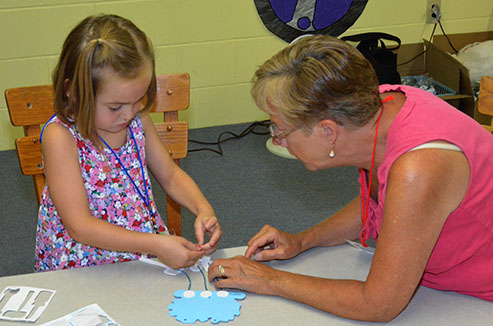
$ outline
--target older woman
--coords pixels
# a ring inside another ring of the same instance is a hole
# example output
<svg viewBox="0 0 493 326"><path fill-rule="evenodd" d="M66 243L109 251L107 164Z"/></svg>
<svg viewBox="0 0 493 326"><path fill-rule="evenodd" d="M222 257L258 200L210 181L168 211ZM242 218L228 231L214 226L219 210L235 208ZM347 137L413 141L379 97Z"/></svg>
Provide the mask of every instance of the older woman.
<svg viewBox="0 0 493 326"><path fill-rule="evenodd" d="M407 306L419 284L437 289L454 291L493 301L493 137L476 122L442 100L423 90L401 85L378 85L374 71L369 63L356 49L337 39L327 36L312 36L300 39L263 64L257 71L252 93L260 109L268 113L271 119L274 140L303 162L310 171L338 166L355 166L360 168L361 194L341 210L317 225L297 234L289 234L269 226L265 227L249 241L245 256L216 261L209 267L209 280L219 278L215 287L237 288L262 294L276 295L307 304L330 313L348 318L372 321L390 321ZM371 237L378 243L367 281L316 278L277 270L258 262L276 259L289 259L313 247L338 245L359 237L363 244Z"/></svg>

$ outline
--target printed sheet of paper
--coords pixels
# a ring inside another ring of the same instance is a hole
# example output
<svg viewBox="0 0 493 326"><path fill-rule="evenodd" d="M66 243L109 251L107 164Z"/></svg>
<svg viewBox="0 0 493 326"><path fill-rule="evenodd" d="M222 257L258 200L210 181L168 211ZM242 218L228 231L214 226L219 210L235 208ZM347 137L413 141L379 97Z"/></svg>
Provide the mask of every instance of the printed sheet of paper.
<svg viewBox="0 0 493 326"><path fill-rule="evenodd" d="M119 324L115 321L105 312L96 304L91 304L72 313L60 318L50 322L40 325L43 326L92 326L96 325L99 326L119 326Z"/></svg>

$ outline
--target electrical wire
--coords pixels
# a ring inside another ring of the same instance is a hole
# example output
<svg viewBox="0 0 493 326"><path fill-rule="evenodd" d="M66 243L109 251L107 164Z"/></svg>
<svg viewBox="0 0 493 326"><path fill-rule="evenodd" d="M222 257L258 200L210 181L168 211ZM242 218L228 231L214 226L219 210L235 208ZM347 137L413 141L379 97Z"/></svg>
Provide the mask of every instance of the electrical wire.
<svg viewBox="0 0 493 326"><path fill-rule="evenodd" d="M191 288L191 284L192 284L191 280L189 276L185 271L181 270L180 272L185 275L188 280L189 284L188 286L188 290L192 289Z"/></svg>
<svg viewBox="0 0 493 326"><path fill-rule="evenodd" d="M436 23L435 23L431 34L428 42L432 42L432 39L434 35L437 26L438 24L444 36L445 36L450 46L455 52L457 55L458 51L455 47L451 41L449 37L444 30L440 19L438 19ZM422 55L424 55L427 51L429 48L428 46L426 49L412 58L405 62L401 63L400 63L396 66L399 66L407 64L413 61Z"/></svg>
<svg viewBox="0 0 493 326"><path fill-rule="evenodd" d="M402 63L397 64L397 66L401 66L409 63L413 61L419 57L423 55L428 51L429 47L429 45L426 49L415 56L407 61L406 61ZM434 35L436 28L439 23L439 21L436 23L435 23L431 34L429 40L430 44L432 41L432 39ZM441 22L440 25L441 27Z"/></svg>
<svg viewBox="0 0 493 326"><path fill-rule="evenodd" d="M443 34L446 38L450 46L455 52L456 55L458 52L459 51L455 48L447 34L445 32L442 25L440 20L438 20L438 23Z"/></svg>
<svg viewBox="0 0 493 326"><path fill-rule="evenodd" d="M206 278L204 272L200 266L200 264L197 264L197 268L198 267L200 272L202 275L204 283L205 290L208 291L207 283Z"/></svg>
<svg viewBox="0 0 493 326"><path fill-rule="evenodd" d="M223 154L223 150L221 144L229 140L241 138L251 133L251 134L262 135L267 135L271 133L268 131L256 131L255 128L260 127L268 129L271 120L264 120L262 121L258 121L251 124L244 129L240 134L236 134L230 131L225 131L219 134L216 142L207 142L196 140L191 139L187 140L191 143L194 143L202 145L213 145L217 146L217 150L212 148L204 147L205 148L189 149L188 153L200 151L211 151L222 156ZM230 137L223 139L221 138L225 135L230 135Z"/></svg>

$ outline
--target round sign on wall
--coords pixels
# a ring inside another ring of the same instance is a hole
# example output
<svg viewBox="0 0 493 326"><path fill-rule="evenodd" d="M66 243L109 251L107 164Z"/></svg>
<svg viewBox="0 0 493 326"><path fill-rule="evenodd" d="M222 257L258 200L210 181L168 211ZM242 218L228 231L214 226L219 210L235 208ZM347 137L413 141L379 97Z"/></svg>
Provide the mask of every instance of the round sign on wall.
<svg viewBox="0 0 493 326"><path fill-rule="evenodd" d="M341 34L354 24L361 14L366 6L367 0L254 0L258 12L264 25L273 33L287 42L291 42L298 37L307 34L323 34L337 36Z"/></svg>

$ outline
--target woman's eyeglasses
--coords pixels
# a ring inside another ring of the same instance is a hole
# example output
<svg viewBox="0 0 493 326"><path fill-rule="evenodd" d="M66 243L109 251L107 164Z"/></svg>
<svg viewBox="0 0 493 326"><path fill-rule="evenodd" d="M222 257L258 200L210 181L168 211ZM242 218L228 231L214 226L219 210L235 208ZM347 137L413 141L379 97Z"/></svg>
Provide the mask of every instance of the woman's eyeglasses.
<svg viewBox="0 0 493 326"><path fill-rule="evenodd" d="M277 127L274 123L271 123L269 126L270 134L274 142L281 143L285 138L289 136L289 134L293 132L299 128L294 128L286 130L282 130Z"/></svg>

